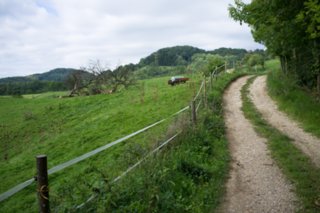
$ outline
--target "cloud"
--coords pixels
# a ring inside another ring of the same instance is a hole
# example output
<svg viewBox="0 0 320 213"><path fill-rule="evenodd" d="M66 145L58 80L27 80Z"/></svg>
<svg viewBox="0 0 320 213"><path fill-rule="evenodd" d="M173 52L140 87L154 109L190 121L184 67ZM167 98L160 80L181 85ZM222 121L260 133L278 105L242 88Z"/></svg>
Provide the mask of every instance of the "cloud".
<svg viewBox="0 0 320 213"><path fill-rule="evenodd" d="M219 1L205 0L194 1L188 0L177 0L173 1L165 0L92 0L88 1L84 0L0 0L0 77L23 75L42 72L58 67L72 67L77 68L88 64L90 60L98 59L109 64L112 69L120 63L137 63L139 59L146 56L160 48L178 45L190 45L209 50L221 47L228 47L252 49L263 47L253 41L249 27L241 26L229 18L227 9L232 0L223 0Z"/></svg>

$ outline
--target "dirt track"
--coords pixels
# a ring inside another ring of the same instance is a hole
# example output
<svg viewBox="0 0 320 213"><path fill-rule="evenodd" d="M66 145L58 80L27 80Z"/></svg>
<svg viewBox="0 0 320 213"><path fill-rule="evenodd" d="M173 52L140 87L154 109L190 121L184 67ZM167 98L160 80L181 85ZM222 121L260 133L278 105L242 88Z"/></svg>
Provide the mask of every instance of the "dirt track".
<svg viewBox="0 0 320 213"><path fill-rule="evenodd" d="M257 108L266 120L273 126L278 129L283 133L293 139L293 143L309 157L314 164L318 167L320 167L320 139L306 132L295 122L286 115L278 110L276 103L268 96L266 86L266 76L259 76L253 83L250 88L250 93L252 100Z"/></svg>
<svg viewBox="0 0 320 213"><path fill-rule="evenodd" d="M241 109L242 104L240 90L249 77L242 77L233 83L226 91L224 96L225 118L227 129L227 135L232 159L231 166L230 177L227 184L227 191L225 199L218 212L294 212L296 199L292 185L288 183L278 167L273 161L267 148L265 139L257 135L249 121L245 118Z"/></svg>

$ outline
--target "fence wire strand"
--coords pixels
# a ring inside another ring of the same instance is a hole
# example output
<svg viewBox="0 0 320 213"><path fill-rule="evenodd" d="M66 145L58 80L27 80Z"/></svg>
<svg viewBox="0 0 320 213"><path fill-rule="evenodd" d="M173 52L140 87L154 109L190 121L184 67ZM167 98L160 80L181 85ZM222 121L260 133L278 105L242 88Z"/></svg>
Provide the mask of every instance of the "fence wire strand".
<svg viewBox="0 0 320 213"><path fill-rule="evenodd" d="M164 142L159 146L155 149L149 153L136 163L130 167L124 172L112 181L111 180L111 184L115 183L125 176L134 169L138 166L144 161L152 155L157 152L163 147L166 145L178 136L182 132L179 132L177 133L166 141ZM95 194L93 194L83 203L77 206L76 209L79 209L83 207L88 203L90 202L98 196Z"/></svg>
<svg viewBox="0 0 320 213"><path fill-rule="evenodd" d="M196 100L199 96L204 84L204 82L203 80L197 94L193 100L196 101Z"/></svg>

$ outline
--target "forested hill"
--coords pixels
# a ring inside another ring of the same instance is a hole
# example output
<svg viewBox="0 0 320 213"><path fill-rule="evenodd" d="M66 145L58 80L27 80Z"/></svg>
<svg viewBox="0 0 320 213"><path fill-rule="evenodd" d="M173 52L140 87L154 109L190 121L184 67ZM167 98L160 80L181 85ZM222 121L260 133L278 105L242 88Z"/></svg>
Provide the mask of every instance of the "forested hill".
<svg viewBox="0 0 320 213"><path fill-rule="evenodd" d="M139 63L140 66L152 65L159 66L174 66L185 65L191 62L191 59L194 54L199 53L205 53L206 51L195 47L189 46L177 46L173 47L163 48L153 53L145 58L142 58Z"/></svg>
<svg viewBox="0 0 320 213"><path fill-rule="evenodd" d="M41 74L34 74L29 76L19 77L12 77L4 78L0 79L0 83L12 83L23 82L42 81L61 82L63 82L70 73L76 71L76 69L68 68L57 68Z"/></svg>
<svg viewBox="0 0 320 213"><path fill-rule="evenodd" d="M175 47L170 47L161 49L144 58L141 59L138 65L141 67L149 65L158 66L180 66L187 65L191 63L192 56L199 53L216 54L223 56L232 55L237 57L238 58L243 58L246 53L247 55L248 51L244 49L223 48L215 49L217 50L208 51L194 47L190 46L173 46Z"/></svg>
<svg viewBox="0 0 320 213"><path fill-rule="evenodd" d="M244 57L248 52L247 50L243 49L228 48L222 47L223 48L216 49L212 51L207 51L207 53L214 54L222 56L226 56L230 55L237 56L238 59L240 59ZM253 52L263 52L263 50L256 50Z"/></svg>

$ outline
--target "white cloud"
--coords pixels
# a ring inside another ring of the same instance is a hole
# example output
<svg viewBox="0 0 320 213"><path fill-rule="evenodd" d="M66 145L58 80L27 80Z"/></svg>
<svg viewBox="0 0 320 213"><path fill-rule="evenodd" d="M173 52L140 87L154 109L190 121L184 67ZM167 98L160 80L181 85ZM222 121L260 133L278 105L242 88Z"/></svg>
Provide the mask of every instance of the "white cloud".
<svg viewBox="0 0 320 213"><path fill-rule="evenodd" d="M0 77L23 75L42 72L58 67L72 67L76 68L88 64L89 60L96 59L109 63L111 69L120 63L137 63L139 59L146 56L160 48L178 45L190 45L209 50L221 47L228 47L254 49L262 46L254 43L248 27L241 26L230 19L227 10L228 4L234 2L230 0L223 0L219 1L205 0L194 1L190 0L133 0L62 0L0 0Z"/></svg>

